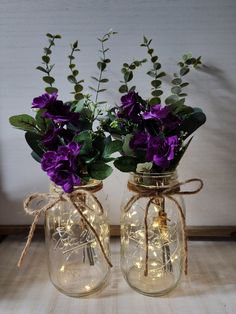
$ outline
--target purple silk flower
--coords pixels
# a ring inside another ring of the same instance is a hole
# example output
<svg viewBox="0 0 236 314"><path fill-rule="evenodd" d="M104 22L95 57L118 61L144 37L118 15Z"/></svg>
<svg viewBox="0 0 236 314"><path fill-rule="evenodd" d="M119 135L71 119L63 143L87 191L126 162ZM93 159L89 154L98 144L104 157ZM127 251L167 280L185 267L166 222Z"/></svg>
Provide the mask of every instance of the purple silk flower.
<svg viewBox="0 0 236 314"><path fill-rule="evenodd" d="M78 170L78 165L77 158L80 152L81 145L74 142L72 142L65 146L60 146L57 151L47 151L43 156L41 162L41 167L43 171L47 172L47 174L54 183L62 187L66 193L71 193L75 185L81 185L81 179L76 173Z"/></svg>
<svg viewBox="0 0 236 314"><path fill-rule="evenodd" d="M79 113L71 112L70 110L70 106L65 104L61 101L57 99L57 95L56 93L50 94L46 93L42 95L33 99L32 106L32 108L46 109L45 110L42 114L42 116L51 120L55 122L56 123L65 123L70 122L73 124L78 124L78 120L80 116L80 114Z"/></svg>
<svg viewBox="0 0 236 314"><path fill-rule="evenodd" d="M169 165L170 161L174 159L175 155L175 153L178 147L179 141L177 136L172 136L165 138L149 136L148 143L147 153L146 157L147 161L152 161L158 166L162 168L167 168Z"/></svg>
<svg viewBox="0 0 236 314"><path fill-rule="evenodd" d="M121 101L122 105L121 104L120 110L117 115L120 118L126 118L133 120L134 122L138 122L140 119L139 113L144 109L141 103L140 105L138 93L132 91L121 97Z"/></svg>

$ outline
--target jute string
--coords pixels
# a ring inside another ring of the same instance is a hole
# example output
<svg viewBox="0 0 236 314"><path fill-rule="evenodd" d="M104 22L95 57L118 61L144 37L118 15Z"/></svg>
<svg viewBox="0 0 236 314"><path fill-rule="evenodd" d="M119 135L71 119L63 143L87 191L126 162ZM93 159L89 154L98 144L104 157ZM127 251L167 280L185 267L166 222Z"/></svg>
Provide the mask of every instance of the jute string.
<svg viewBox="0 0 236 314"><path fill-rule="evenodd" d="M149 186L137 184L133 182L129 181L128 184L128 189L136 193L134 196L132 196L125 206L123 211L127 212L131 209L132 205L142 197L148 197L151 199L147 203L144 213L144 220L145 242L145 264L144 275L147 276L148 274L148 260L149 256L148 247L148 214L149 208L152 203L156 198L163 199L165 197L175 204L180 214L181 219L182 223L182 228L184 244L185 259L184 270L185 274L187 274L188 268L188 251L186 229L186 222L184 213L183 209L178 201L174 197L175 194L182 195L189 195L198 193L202 189L203 185L203 181L197 178L193 178L182 182L180 182L166 188L159 186ZM187 184L192 183L192 182L199 183L199 187L193 190L187 191L180 191L180 187ZM166 219L166 215L162 217L165 217L162 219Z"/></svg>
<svg viewBox="0 0 236 314"><path fill-rule="evenodd" d="M61 192L54 195L47 193L34 193L30 195L25 199L23 204L25 212L30 215L34 216L28 236L27 241L21 255L17 265L21 267L23 260L27 253L31 243L37 223L42 213L44 213L48 210L52 208L61 201L66 201L76 210L82 218L85 223L91 231L95 237L99 245L103 255L108 265L112 268L112 264L106 253L103 245L95 229L89 221L86 216L81 209L86 209L90 211L94 210L84 203L80 196L86 196L91 197L99 209L100 213L103 213L103 208L101 204L97 198L93 193L94 193L102 189L103 185L101 181L100 183L93 186L88 186L80 187L73 192L69 193ZM43 201L49 201L46 205L42 207L37 209L31 208L31 203L34 201L38 203L38 204Z"/></svg>

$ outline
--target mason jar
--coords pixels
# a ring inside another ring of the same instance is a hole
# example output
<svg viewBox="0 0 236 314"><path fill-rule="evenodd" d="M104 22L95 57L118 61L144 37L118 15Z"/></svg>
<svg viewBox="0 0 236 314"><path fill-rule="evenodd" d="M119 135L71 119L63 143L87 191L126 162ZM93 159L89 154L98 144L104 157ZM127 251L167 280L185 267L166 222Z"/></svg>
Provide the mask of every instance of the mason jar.
<svg viewBox="0 0 236 314"><path fill-rule="evenodd" d="M102 206L101 201L102 181L92 180L86 185L75 188L73 195L66 198L62 197L60 201L54 206L46 211L45 228L45 235L50 279L55 287L64 294L75 297L82 297L96 292L106 285L108 281L110 270L109 228L106 209ZM55 185L51 185L50 190L50 195L54 198L59 198L62 192L61 188Z"/></svg>
<svg viewBox="0 0 236 314"><path fill-rule="evenodd" d="M171 172L167 173L130 173L127 187L122 204L121 223L121 267L123 275L129 286L138 292L151 296L160 296L165 294L175 288L179 281L184 267L185 251L185 240L184 223L183 219L185 212L183 199L181 195L170 193L170 188L178 184L178 180L176 172Z"/></svg>

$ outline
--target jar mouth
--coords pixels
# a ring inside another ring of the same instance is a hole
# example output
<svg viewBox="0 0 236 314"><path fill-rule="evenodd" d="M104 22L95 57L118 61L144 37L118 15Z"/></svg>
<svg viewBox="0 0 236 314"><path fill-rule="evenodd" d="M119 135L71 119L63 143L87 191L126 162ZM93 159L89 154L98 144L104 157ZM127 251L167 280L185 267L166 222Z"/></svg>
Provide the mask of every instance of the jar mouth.
<svg viewBox="0 0 236 314"><path fill-rule="evenodd" d="M87 182L88 183L82 185L78 185L74 186L73 192L80 189L93 191L97 191L101 190L103 186L103 182L101 180L91 179ZM50 182L50 191L57 192L55 193L59 193L63 192L63 191L62 187L55 184L54 182Z"/></svg>
<svg viewBox="0 0 236 314"><path fill-rule="evenodd" d="M130 173L130 177L129 180L131 183L135 183L136 185L154 187L159 187L166 188L177 183L178 181L177 171L170 171L168 172L157 173L143 172L134 172Z"/></svg>

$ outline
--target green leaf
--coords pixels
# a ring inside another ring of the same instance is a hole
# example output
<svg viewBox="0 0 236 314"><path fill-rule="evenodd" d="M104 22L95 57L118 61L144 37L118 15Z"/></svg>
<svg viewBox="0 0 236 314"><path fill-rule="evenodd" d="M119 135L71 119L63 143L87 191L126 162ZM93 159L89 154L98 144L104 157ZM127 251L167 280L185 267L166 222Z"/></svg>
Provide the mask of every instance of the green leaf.
<svg viewBox="0 0 236 314"><path fill-rule="evenodd" d="M56 34L54 37L54 38L59 39L61 39L62 38L60 34Z"/></svg>
<svg viewBox="0 0 236 314"><path fill-rule="evenodd" d="M76 79L73 75L69 75L67 78L69 82L73 84L77 84L77 80Z"/></svg>
<svg viewBox="0 0 236 314"><path fill-rule="evenodd" d="M130 71L124 74L124 78L125 82L128 82L132 80L133 78L133 73L134 72Z"/></svg>
<svg viewBox="0 0 236 314"><path fill-rule="evenodd" d="M75 78L79 73L79 71L78 70L74 70L72 73Z"/></svg>
<svg viewBox="0 0 236 314"><path fill-rule="evenodd" d="M157 97L162 95L163 93L163 91L159 90L154 90L153 92L152 90L152 94L151 92L152 96L157 96Z"/></svg>
<svg viewBox="0 0 236 314"><path fill-rule="evenodd" d="M131 149L129 143L130 145L130 140L132 139L133 135L131 134L127 134L124 139L124 142L122 148L123 153L124 151L125 156L134 156L134 151Z"/></svg>
<svg viewBox="0 0 236 314"><path fill-rule="evenodd" d="M154 64L158 59L158 57L157 56L153 56L151 59L151 60Z"/></svg>
<svg viewBox="0 0 236 314"><path fill-rule="evenodd" d="M98 161L93 163L88 166L88 171L91 177L98 180L103 180L109 176L112 172L113 171L111 166L107 165L104 161Z"/></svg>
<svg viewBox="0 0 236 314"><path fill-rule="evenodd" d="M161 64L159 63L155 63L154 62L153 67L155 70L159 70L161 68Z"/></svg>
<svg viewBox="0 0 236 314"><path fill-rule="evenodd" d="M9 118L9 121L11 125L17 128L22 130L27 131L37 132L36 123L35 119L29 115L25 114L20 114L22 115L16 115Z"/></svg>
<svg viewBox="0 0 236 314"><path fill-rule="evenodd" d="M154 88L158 88L161 84L162 82L159 80L153 80L152 82L151 80L151 84Z"/></svg>
<svg viewBox="0 0 236 314"><path fill-rule="evenodd" d="M100 69L101 71L105 71L104 70L106 67L106 63L104 62L98 62L97 65L98 69Z"/></svg>
<svg viewBox="0 0 236 314"><path fill-rule="evenodd" d="M46 53L47 55L52 53L52 51L48 48L44 48L45 55Z"/></svg>
<svg viewBox="0 0 236 314"><path fill-rule="evenodd" d="M182 79L180 78L176 78L172 80L172 84L176 85L180 85L182 83Z"/></svg>
<svg viewBox="0 0 236 314"><path fill-rule="evenodd" d="M36 154L33 150L31 153L32 158L36 161L40 163L41 163L41 157L37 155L37 152Z"/></svg>
<svg viewBox="0 0 236 314"><path fill-rule="evenodd" d="M35 117L36 123L40 130L45 133L48 129L51 124L51 121L48 119L44 119L46 118L42 117L42 113L45 111L41 109L39 110L38 110Z"/></svg>
<svg viewBox="0 0 236 314"><path fill-rule="evenodd" d="M135 158L130 156L120 156L122 157L118 157L114 162L114 166L119 170L123 172L135 172L136 170L137 162Z"/></svg>
<svg viewBox="0 0 236 314"><path fill-rule="evenodd" d="M74 42L72 46L75 50L78 46L78 40Z"/></svg>
<svg viewBox="0 0 236 314"><path fill-rule="evenodd" d="M74 96L75 99L78 100L78 101L83 99L84 97L84 95L80 93L76 93Z"/></svg>
<svg viewBox="0 0 236 314"><path fill-rule="evenodd" d="M36 66L36 69L45 73L48 73L46 69L45 70L42 66L38 66L37 68Z"/></svg>
<svg viewBox="0 0 236 314"><path fill-rule="evenodd" d="M33 132L26 132L25 134L25 138L27 143L33 151L34 152L41 158L43 156L44 152L40 146L39 146L41 142L42 138L41 136Z"/></svg>
<svg viewBox="0 0 236 314"><path fill-rule="evenodd" d="M116 152L117 152L121 151L123 143L122 142L118 140L113 140L115 141L111 141L106 144L103 152L103 157L106 158L110 157L110 155Z"/></svg>
<svg viewBox="0 0 236 314"><path fill-rule="evenodd" d="M171 88L171 91L172 93L177 95L181 93L181 87L177 86L175 86Z"/></svg>
<svg viewBox="0 0 236 314"><path fill-rule="evenodd" d="M148 49L148 54L151 55L152 55L152 54L154 50L152 49Z"/></svg>
<svg viewBox="0 0 236 314"><path fill-rule="evenodd" d="M53 77L49 76L44 76L43 79L43 81L49 84L53 84L55 81L55 79Z"/></svg>
<svg viewBox="0 0 236 314"><path fill-rule="evenodd" d="M156 76L155 72L151 71L148 71L147 74L148 75L155 78Z"/></svg>
<svg viewBox="0 0 236 314"><path fill-rule="evenodd" d="M71 64L70 63L69 68L72 69L77 66L75 64Z"/></svg>
<svg viewBox="0 0 236 314"><path fill-rule="evenodd" d="M161 103L161 99L158 97L153 97L155 98L151 98L149 101L150 106L151 105L160 104Z"/></svg>
<svg viewBox="0 0 236 314"><path fill-rule="evenodd" d="M183 76L185 75L190 71L188 67L184 67L180 69L180 75Z"/></svg>
<svg viewBox="0 0 236 314"><path fill-rule="evenodd" d="M53 35L49 33L47 33L46 36L50 38L53 38Z"/></svg>
<svg viewBox="0 0 236 314"><path fill-rule="evenodd" d="M82 143L84 141L91 141L92 139L92 132L90 130L86 130L79 133L79 134L74 136L73 141Z"/></svg>
<svg viewBox="0 0 236 314"><path fill-rule="evenodd" d="M101 79L100 82L102 83L106 83L110 80L105 78L103 79Z"/></svg>
<svg viewBox="0 0 236 314"><path fill-rule="evenodd" d="M186 134L184 138L186 138L190 135L203 124L205 123L206 119L206 117L204 113L202 112L195 112L191 114L183 121L182 121L181 125L178 129L178 131L182 131Z"/></svg>
<svg viewBox="0 0 236 314"><path fill-rule="evenodd" d="M76 93L80 93L83 89L83 86L79 84L78 84L74 86L74 89Z"/></svg>
<svg viewBox="0 0 236 314"><path fill-rule="evenodd" d="M156 78L160 78L166 76L166 73L164 72L160 72L156 77Z"/></svg>
<svg viewBox="0 0 236 314"><path fill-rule="evenodd" d="M47 87L46 86L45 91L50 94L58 92L58 89L55 87L53 87L49 86L51 87Z"/></svg>
<svg viewBox="0 0 236 314"><path fill-rule="evenodd" d="M43 57L42 55L42 59L47 65L50 61L50 57L46 55L44 55Z"/></svg>
<svg viewBox="0 0 236 314"><path fill-rule="evenodd" d="M125 85L121 85L119 89L120 94L121 93L125 93L128 92L128 87Z"/></svg>
<svg viewBox="0 0 236 314"><path fill-rule="evenodd" d="M172 104L179 100L179 97L176 95L171 95L165 99L165 102L167 105Z"/></svg>
<svg viewBox="0 0 236 314"><path fill-rule="evenodd" d="M185 82L181 84L180 87L183 88L189 85L189 83L187 82Z"/></svg>
<svg viewBox="0 0 236 314"><path fill-rule="evenodd" d="M146 162L144 163L138 163L137 165L136 172L140 173L141 172L150 172L151 168L152 170L153 164L152 162Z"/></svg>
<svg viewBox="0 0 236 314"><path fill-rule="evenodd" d="M143 35L143 40L146 45L148 43L148 39L144 36Z"/></svg>

